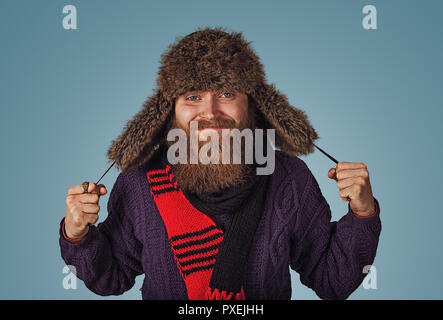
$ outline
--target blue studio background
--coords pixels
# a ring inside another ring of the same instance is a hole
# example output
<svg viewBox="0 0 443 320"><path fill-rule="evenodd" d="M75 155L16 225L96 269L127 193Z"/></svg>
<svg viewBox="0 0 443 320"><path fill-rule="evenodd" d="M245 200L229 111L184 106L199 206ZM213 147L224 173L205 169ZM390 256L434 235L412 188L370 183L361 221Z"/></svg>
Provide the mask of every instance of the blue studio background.
<svg viewBox="0 0 443 320"><path fill-rule="evenodd" d="M306 0L240 1L98 1L23 1L1 0L0 5L0 127L1 155L0 292L0 299L140 299L143 276L139 277L133 289L119 297L101 297L91 293L80 280L76 290L64 290L62 283L65 276L58 243L59 224L65 213L65 198L68 188L87 180L97 180L107 167L106 150L153 91L160 56L175 38L195 31L197 27L220 26L243 32L263 62L268 80L287 96L292 104L305 111L320 137L316 143L340 161L364 162L368 166L373 191L381 205L382 231L376 259L377 288L368 290L361 285L349 299L443 299L442 252L441 166L443 155L440 145L442 134L442 42L441 1ZM313 172L333 212L333 221L346 214L347 204L340 199L335 182L327 177L327 171L336 165L316 150L310 155L301 157ZM318 299L313 291L301 285L298 275L292 271L293 299ZM377 30L364 30L362 8L369 3L377 7ZM69 3L77 8L77 30L64 30L62 8ZM110 191L119 172L113 168L102 181ZM102 209L99 222L106 218L107 193L100 201Z"/></svg>

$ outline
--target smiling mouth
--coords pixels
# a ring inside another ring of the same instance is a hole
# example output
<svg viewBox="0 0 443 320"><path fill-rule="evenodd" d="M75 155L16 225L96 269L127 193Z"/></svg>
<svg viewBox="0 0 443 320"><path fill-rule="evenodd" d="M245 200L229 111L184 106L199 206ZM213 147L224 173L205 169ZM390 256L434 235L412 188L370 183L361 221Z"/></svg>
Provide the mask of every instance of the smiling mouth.
<svg viewBox="0 0 443 320"><path fill-rule="evenodd" d="M206 128L199 129L199 131L208 130L220 130L224 128L220 127L204 127Z"/></svg>

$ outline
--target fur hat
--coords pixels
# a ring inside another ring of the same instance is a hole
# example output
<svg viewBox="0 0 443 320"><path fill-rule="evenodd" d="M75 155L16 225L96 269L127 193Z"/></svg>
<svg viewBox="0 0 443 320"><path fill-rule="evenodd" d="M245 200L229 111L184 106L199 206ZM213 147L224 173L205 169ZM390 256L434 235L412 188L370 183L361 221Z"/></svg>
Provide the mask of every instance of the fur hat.
<svg viewBox="0 0 443 320"><path fill-rule="evenodd" d="M154 154L160 141L166 137L166 128L172 116L176 98L185 93L192 90L216 90L230 88L237 90L248 95L249 99L256 107L259 116L264 120L265 128L275 128L276 145L281 151L291 156L296 156L313 152L313 143L318 137L316 132L309 122L305 113L301 110L289 105L287 97L278 91L275 86L266 82L263 66L251 47L249 42L245 41L241 33L235 32L228 33L220 28L204 28L192 33L175 41L161 57L157 80L157 88L152 96L147 99L142 108L126 125L122 133L112 144L107 153L109 159L114 161L119 169L124 171L132 169L145 164Z"/></svg>

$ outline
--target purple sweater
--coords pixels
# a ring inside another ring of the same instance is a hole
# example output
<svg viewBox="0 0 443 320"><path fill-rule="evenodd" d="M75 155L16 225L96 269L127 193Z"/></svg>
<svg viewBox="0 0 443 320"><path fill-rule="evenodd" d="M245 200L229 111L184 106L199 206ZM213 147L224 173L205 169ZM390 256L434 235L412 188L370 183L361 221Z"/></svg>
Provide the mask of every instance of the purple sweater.
<svg viewBox="0 0 443 320"><path fill-rule="evenodd" d="M298 272L302 283L312 288L321 299L345 299L360 285L365 275L362 271L365 265L371 265L375 257L381 226L378 201L376 215L365 219L357 218L348 206L348 212L337 222L331 222L330 207L322 194L317 182L304 161L297 157L290 157L276 151L276 164L267 195L265 210L253 241L245 272L244 290L247 299L291 299L290 268ZM64 238L60 229L60 244L62 257L66 263L76 267L77 275L90 290L100 295L119 295L133 287L136 275L145 274L142 290L142 299L188 299L185 284L176 265L167 237L166 230L154 201L150 195L145 166L119 174L110 194L108 204L108 217L97 226L91 226L87 234L80 242L72 243ZM226 225L230 223L231 214L220 214L212 217L217 224Z"/></svg>

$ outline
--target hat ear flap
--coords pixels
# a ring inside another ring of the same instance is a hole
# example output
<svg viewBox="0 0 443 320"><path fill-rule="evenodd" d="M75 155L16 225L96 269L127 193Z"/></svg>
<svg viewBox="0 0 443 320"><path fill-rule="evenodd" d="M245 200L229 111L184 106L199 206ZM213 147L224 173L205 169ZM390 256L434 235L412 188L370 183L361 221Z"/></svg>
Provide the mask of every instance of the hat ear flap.
<svg viewBox="0 0 443 320"><path fill-rule="evenodd" d="M275 129L276 145L283 152L291 156L296 156L310 153L314 151L314 142L318 137L317 133L311 125L305 113L305 112L290 105L286 96L277 90L274 85L265 84L256 90L255 97L257 108L262 112L264 117L271 127Z"/></svg>
<svg viewBox="0 0 443 320"><path fill-rule="evenodd" d="M132 120L128 121L124 128L122 133L117 139L112 141L111 146L107 153L108 158L116 162L116 165L120 170L125 171L135 168L147 162L153 155L161 138L160 135L163 127L165 126L173 108L173 102L166 99L159 89L155 94L146 100L141 110L135 116Z"/></svg>

